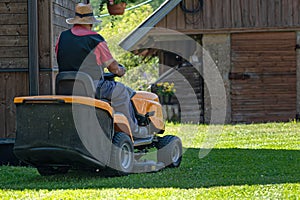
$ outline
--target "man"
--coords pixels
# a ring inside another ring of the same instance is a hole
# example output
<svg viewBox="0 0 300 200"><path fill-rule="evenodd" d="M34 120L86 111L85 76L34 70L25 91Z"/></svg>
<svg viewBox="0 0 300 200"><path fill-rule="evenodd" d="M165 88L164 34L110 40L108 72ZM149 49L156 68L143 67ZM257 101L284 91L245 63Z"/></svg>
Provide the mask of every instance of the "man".
<svg viewBox="0 0 300 200"><path fill-rule="evenodd" d="M146 127L139 127L137 123L127 87L118 82L103 80L103 68L105 67L112 73L120 77L124 75L126 71L125 68L118 64L111 54L107 45L103 37L96 32L92 31L93 24L102 22L94 17L92 8L90 4L80 3L76 5L74 18L67 19L66 22L73 25L73 27L66 31L62 32L58 39L55 50L56 52L59 71L79 71L79 70L88 74L92 77L97 88L97 96L100 98L111 100L111 104L115 111L123 113L128 119L134 137L141 138L149 137Z"/></svg>

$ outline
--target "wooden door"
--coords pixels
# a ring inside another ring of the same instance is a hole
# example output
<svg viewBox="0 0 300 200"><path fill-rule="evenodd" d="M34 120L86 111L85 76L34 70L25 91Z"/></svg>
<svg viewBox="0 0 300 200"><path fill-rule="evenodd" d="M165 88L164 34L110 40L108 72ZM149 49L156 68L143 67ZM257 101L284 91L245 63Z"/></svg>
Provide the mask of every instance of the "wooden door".
<svg viewBox="0 0 300 200"><path fill-rule="evenodd" d="M254 33L232 34L232 68L229 77L231 81L232 122L245 122L249 123L253 122L286 121L295 118L296 114L296 53L295 49L296 41L296 32L271 32L269 33Z"/></svg>

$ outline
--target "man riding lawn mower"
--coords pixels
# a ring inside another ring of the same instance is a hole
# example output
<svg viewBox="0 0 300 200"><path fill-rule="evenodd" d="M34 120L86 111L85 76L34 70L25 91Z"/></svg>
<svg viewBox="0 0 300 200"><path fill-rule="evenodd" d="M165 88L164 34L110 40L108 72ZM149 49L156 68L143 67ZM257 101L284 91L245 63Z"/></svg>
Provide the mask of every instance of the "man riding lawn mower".
<svg viewBox="0 0 300 200"><path fill-rule="evenodd" d="M59 173L66 173L70 168L77 169L109 169L115 173L122 174L156 171L166 167L177 167L181 164L182 150L181 140L177 137L168 135L161 137L157 135L164 133L164 126L162 108L159 103L157 95L147 92L136 92L113 80L115 76L122 77L125 73L126 69L115 61L111 55L103 37L91 30L93 24L101 22L94 17L91 5L79 3L76 7L75 18L67 19L67 23L75 25L70 29L61 33L56 46L57 59L59 67L59 73L56 78L56 95L46 96L16 97L15 102L17 109L17 134L14 152L19 159L37 168L41 175L49 175ZM152 149L157 149L157 159L149 160L145 155ZM111 73L103 73L103 67L107 68Z"/></svg>

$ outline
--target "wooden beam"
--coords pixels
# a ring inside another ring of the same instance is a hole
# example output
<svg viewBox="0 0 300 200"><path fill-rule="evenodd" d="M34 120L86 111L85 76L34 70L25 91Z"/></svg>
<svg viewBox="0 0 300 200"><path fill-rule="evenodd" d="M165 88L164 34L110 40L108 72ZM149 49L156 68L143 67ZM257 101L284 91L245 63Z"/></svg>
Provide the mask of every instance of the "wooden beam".
<svg viewBox="0 0 300 200"><path fill-rule="evenodd" d="M29 45L28 49L29 49L28 53L29 59L29 84L30 92L29 90L30 95L38 95L39 93L39 62L38 57L39 59L38 50L38 1L36 0L28 0L28 32L29 30L28 37Z"/></svg>

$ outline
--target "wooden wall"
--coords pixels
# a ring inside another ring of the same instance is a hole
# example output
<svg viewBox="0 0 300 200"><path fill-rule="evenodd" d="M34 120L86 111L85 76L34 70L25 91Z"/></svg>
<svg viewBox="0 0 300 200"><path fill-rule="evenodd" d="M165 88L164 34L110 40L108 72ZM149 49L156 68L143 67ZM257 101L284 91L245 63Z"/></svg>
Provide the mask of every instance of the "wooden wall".
<svg viewBox="0 0 300 200"><path fill-rule="evenodd" d="M203 32L211 30L224 31L234 29L244 29L279 28L287 28L296 27L300 28L300 0L203 0L203 7L198 12L191 14L184 13L181 8L180 4L158 23L157 27L163 27L189 33L202 31ZM199 0L186 0L183 1L186 8L190 10L195 10L199 5Z"/></svg>
<svg viewBox="0 0 300 200"><path fill-rule="evenodd" d="M20 0L8 1L0 0L0 59L1 57L0 69L27 68L28 57L27 59L28 51L27 53L28 42L27 35L28 37L27 28L27 0Z"/></svg>
<svg viewBox="0 0 300 200"><path fill-rule="evenodd" d="M196 68L189 65L184 66L186 67L182 67L172 73L160 82L169 82L175 84L177 101L172 103L176 103L180 104L180 122L187 123L204 123L204 108L203 104L204 90L204 83L199 71ZM168 42L159 41L160 45L154 45L156 46L165 47L161 49L169 49L174 52L159 51L161 64L163 64L160 68L159 74L161 75L169 69L176 67L186 61L183 60L178 60L176 55L184 55L186 59L188 59L187 55L192 55L196 49L195 41L166 41ZM196 41L202 38L194 38ZM183 49L185 52L181 53Z"/></svg>
<svg viewBox="0 0 300 200"><path fill-rule="evenodd" d="M231 42L232 48L232 67L230 76L231 82L232 122L257 122L280 121L288 121L296 117L296 54L295 50L296 38L296 32L268 32L264 33L246 33L232 34Z"/></svg>
<svg viewBox="0 0 300 200"><path fill-rule="evenodd" d="M16 109L12 99L17 96L25 96L29 94L28 65L28 27L27 8L28 0L0 0L0 138L15 138L15 119ZM83 1L77 0L56 0L42 1L38 0L38 26L39 64L40 75L39 80L39 91L41 95L46 94L52 94L54 89L53 81L55 77L55 73L52 67L56 65L56 60L54 52L54 47L58 36L60 32L70 27L66 24L65 19L74 16L74 12L75 4Z"/></svg>
<svg viewBox="0 0 300 200"><path fill-rule="evenodd" d="M71 28L71 25L69 25L66 23L66 19L69 18L76 16L74 10L76 3L81 2L83 1L78 0L67 0L69 1L63 0L53 0L53 17L52 15L53 25L53 52L57 39L62 31L67 30L65 29ZM53 59L54 66L57 66L56 58L54 54Z"/></svg>
<svg viewBox="0 0 300 200"><path fill-rule="evenodd" d="M39 89L40 95L43 95L52 94L54 89L53 86L53 53L52 49L53 43L53 39L52 32L53 34L52 25L52 2L50 1L38 1L38 28L39 34L38 32L39 38L38 37L39 51L39 67L40 71L39 84Z"/></svg>
<svg viewBox="0 0 300 200"><path fill-rule="evenodd" d="M296 55L295 51L296 41L296 31L300 31L300 0L203 0L203 6L198 11L191 14L183 11L182 6L183 4L189 10L197 10L200 0L186 0L179 4L158 23L156 27L171 29L187 34L194 35L214 35L220 33L230 34L231 43L231 58L230 62L231 73L227 74L222 71L224 79L229 78L230 85L226 86L231 99L231 122L248 122L287 121L296 117L296 98L297 94L296 87ZM216 45L211 53L223 51Z"/></svg>
<svg viewBox="0 0 300 200"><path fill-rule="evenodd" d="M15 96L28 95L29 88L28 87L28 54L27 11L27 0L0 0L0 138L13 138L15 135L15 107L13 103L13 99Z"/></svg>

